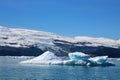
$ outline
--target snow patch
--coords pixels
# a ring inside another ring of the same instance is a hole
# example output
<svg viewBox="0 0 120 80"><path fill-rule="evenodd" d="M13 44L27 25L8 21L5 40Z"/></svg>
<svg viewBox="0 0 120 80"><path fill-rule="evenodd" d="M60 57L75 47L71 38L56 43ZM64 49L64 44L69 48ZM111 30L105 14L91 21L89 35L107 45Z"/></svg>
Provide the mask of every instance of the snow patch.
<svg viewBox="0 0 120 80"><path fill-rule="evenodd" d="M78 36L74 37L75 41L80 42L89 42L94 43L87 46L104 46L108 47L119 48L120 44L120 42L119 41L107 38L102 38L104 37L99 38L95 38L83 36Z"/></svg>

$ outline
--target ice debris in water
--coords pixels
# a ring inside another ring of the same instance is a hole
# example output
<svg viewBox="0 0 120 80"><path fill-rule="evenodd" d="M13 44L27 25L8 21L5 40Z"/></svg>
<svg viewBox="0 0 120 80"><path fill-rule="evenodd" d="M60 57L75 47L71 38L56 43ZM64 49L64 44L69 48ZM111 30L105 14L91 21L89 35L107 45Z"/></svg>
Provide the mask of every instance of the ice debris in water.
<svg viewBox="0 0 120 80"><path fill-rule="evenodd" d="M49 51L46 51L46 52L39 56L32 59L20 62L22 64L41 64L42 65L47 64L51 65L49 64L54 65L75 65L90 66L111 66L115 65L107 61L108 56L93 57L91 57L87 54L81 53L83 52L79 52L69 53L68 56L70 58L66 59L63 58L59 57L58 57L53 53Z"/></svg>

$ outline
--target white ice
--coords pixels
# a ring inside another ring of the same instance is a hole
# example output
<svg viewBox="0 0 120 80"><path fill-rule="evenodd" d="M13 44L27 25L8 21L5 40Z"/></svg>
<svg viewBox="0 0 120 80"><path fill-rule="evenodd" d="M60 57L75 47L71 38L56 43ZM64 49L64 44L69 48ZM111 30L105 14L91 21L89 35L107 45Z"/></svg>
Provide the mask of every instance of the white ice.
<svg viewBox="0 0 120 80"><path fill-rule="evenodd" d="M46 52L39 56L29 60L23 61L21 63L36 64L51 64L52 62L60 60L60 58L58 57L53 53L49 51L46 51Z"/></svg>
<svg viewBox="0 0 120 80"><path fill-rule="evenodd" d="M60 57L58 57L53 53L49 51L46 52L39 56L32 59L20 62L22 64L33 64L48 65L75 65L90 66L110 66L115 65L107 61L108 56L107 58L107 56L93 57L92 58L88 55L81 52L79 52L69 53L68 56L70 58L65 59Z"/></svg>

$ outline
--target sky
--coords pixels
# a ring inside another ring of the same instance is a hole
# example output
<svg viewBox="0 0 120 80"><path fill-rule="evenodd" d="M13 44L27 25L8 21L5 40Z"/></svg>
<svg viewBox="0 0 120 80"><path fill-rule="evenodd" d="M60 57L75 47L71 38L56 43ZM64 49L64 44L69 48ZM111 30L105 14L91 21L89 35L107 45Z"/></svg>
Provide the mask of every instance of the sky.
<svg viewBox="0 0 120 80"><path fill-rule="evenodd" d="M78 36L100 37L103 37L115 39L120 39L120 0L0 0L0 25L2 26L22 28L38 30L55 33L59 35L71 37Z"/></svg>

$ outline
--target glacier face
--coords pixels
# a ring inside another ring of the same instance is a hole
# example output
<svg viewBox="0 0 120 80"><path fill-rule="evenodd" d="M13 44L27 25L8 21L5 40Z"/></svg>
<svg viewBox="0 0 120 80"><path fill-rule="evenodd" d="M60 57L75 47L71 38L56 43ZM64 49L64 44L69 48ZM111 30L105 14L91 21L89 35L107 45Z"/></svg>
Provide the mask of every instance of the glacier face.
<svg viewBox="0 0 120 80"><path fill-rule="evenodd" d="M44 52L48 50L56 53L63 53L63 54L57 54L60 55L64 55L68 55L64 53L66 53L77 51L87 52L90 53L94 51L95 53L95 51L103 49L105 47L106 49L106 47L114 49L120 49L120 42L119 40L115 40L104 38L98 38L86 37L78 36L73 38L69 37L60 36L53 33L47 32L42 31L32 30L17 28L11 28L0 26L0 50L2 50L2 52L4 52L3 50L8 49L8 47L15 48L12 50L17 51L19 51L19 47L20 48L25 48L36 47L36 48L41 50L42 53L42 51ZM9 49L9 51L11 50L13 49ZM18 50L14 50L17 49L18 49ZM7 46L7 48L5 47ZM28 52L30 52L29 50ZM23 51L24 53L24 50Z"/></svg>

